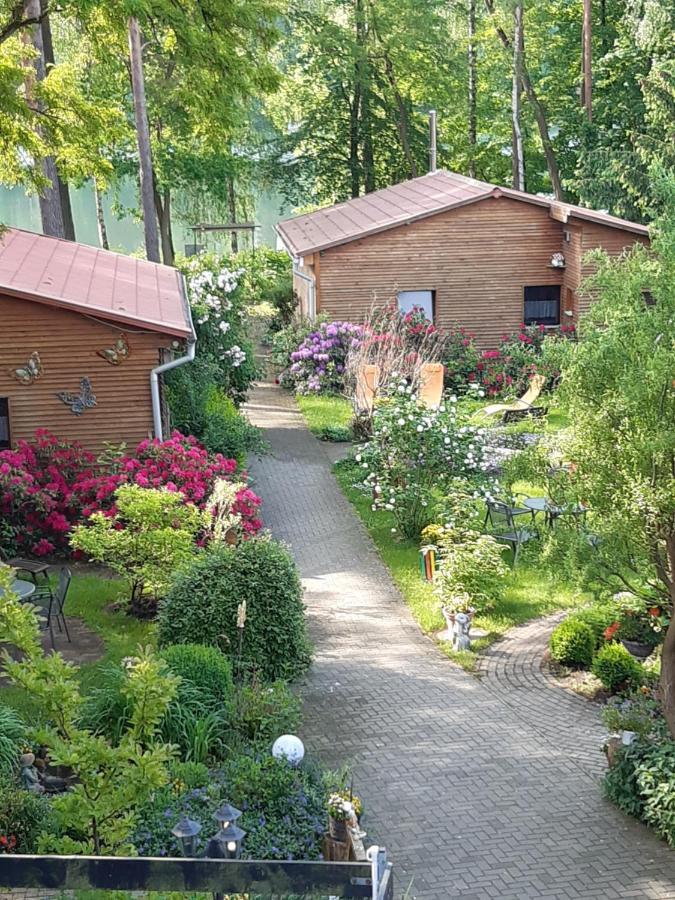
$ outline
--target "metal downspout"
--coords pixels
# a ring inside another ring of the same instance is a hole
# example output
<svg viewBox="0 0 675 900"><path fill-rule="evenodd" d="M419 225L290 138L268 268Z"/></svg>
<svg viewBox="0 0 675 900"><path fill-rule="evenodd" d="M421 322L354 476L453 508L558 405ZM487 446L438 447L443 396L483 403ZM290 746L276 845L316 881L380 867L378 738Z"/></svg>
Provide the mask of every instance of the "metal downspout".
<svg viewBox="0 0 675 900"><path fill-rule="evenodd" d="M159 377L163 373L194 360L197 341L188 300L184 276L179 274L181 293L187 318L190 324L191 334L187 341L187 351L185 355L158 366L152 369L150 376L154 437L162 441L163 437L160 396Z"/></svg>
<svg viewBox="0 0 675 900"><path fill-rule="evenodd" d="M293 258L292 264L293 274L309 285L308 308L308 316L312 321L316 316L316 285L315 278L300 271L299 271L297 258Z"/></svg>

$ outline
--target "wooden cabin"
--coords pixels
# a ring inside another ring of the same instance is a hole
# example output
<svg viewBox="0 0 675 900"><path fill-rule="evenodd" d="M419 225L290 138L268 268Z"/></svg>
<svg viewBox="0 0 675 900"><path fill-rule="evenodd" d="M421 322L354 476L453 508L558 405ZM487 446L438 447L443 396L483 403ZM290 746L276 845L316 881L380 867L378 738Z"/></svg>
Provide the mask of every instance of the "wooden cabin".
<svg viewBox="0 0 675 900"><path fill-rule="evenodd" d="M583 257L597 246L617 255L637 242L648 243L648 228L603 213L490 184L445 171L437 171L367 195L280 222L276 230L293 260L294 285L303 315L325 314L336 320L363 321L372 306L395 300L403 311L421 305L430 319L439 327L462 326L475 333L480 348L496 347L502 335L517 329L522 323L552 326L576 321L588 301L577 293L581 281L591 270Z"/></svg>
<svg viewBox="0 0 675 900"><path fill-rule="evenodd" d="M162 435L160 366L168 368L192 358L195 340L183 278L176 269L85 245L9 228L0 239L0 448L14 447L19 439L29 439L42 427L65 439L78 441L91 451L99 451L106 442L131 446L149 436Z"/></svg>

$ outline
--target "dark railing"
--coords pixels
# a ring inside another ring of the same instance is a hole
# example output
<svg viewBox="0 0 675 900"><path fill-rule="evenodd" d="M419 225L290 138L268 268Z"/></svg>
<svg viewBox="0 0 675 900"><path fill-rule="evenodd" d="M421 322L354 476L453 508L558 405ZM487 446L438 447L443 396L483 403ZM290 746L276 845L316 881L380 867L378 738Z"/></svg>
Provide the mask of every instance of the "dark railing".
<svg viewBox="0 0 675 900"><path fill-rule="evenodd" d="M55 890L92 890L192 892L210 892L219 894L298 895L302 896L325 895L342 898L369 898L373 900L393 900L393 870L381 851L374 847L373 862L252 861L208 859L103 857L34 855L0 855L0 888L25 888Z"/></svg>

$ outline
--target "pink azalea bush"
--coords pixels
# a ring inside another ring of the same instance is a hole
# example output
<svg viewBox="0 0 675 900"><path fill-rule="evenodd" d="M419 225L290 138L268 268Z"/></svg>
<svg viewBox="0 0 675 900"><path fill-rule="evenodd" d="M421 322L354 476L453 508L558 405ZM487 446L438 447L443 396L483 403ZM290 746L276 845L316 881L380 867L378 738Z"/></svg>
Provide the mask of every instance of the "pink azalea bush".
<svg viewBox="0 0 675 900"><path fill-rule="evenodd" d="M100 465L96 457L75 442L64 441L44 430L38 430L32 442L20 441L16 449L0 451L0 515L14 527L19 548L41 557L57 550L67 552L70 530L94 512L116 513L114 493L121 484L133 484L147 488L161 488L182 493L185 499L203 509L217 479L234 480L238 462L218 454L211 454L193 437L174 432L167 441L147 440L140 443L133 453L125 455L111 466ZM263 525L258 515L260 500L249 488L242 488L237 495L235 511L242 516L242 529L245 535L256 534Z"/></svg>

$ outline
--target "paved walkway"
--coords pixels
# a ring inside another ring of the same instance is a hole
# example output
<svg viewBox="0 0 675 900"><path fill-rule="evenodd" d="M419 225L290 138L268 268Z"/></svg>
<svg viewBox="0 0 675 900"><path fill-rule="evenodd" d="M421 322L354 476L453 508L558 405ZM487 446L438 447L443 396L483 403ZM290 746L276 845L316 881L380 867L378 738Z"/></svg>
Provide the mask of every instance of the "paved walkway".
<svg viewBox="0 0 675 900"><path fill-rule="evenodd" d="M596 768L575 748L586 728L597 733L593 710L574 703L574 712L559 694L551 694L551 726L542 727L542 715L532 719L532 696L537 690L497 654L509 654L506 642L494 651L483 682L453 666L419 631L363 527L332 476L326 450L307 432L291 398L276 386L258 385L247 410L272 445L272 454L250 465L256 489L263 497L263 517L276 536L290 543L302 573L311 632L316 646L315 661L304 685L306 716L303 736L310 750L330 764L351 763L356 787L366 804L366 827L388 850L396 868L397 897L412 883L407 898L483 900L654 898L675 898L675 856L638 823L625 817L600 797Z"/></svg>

